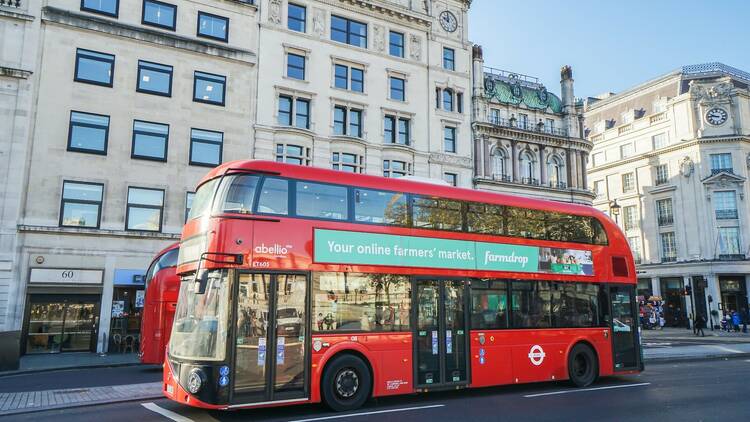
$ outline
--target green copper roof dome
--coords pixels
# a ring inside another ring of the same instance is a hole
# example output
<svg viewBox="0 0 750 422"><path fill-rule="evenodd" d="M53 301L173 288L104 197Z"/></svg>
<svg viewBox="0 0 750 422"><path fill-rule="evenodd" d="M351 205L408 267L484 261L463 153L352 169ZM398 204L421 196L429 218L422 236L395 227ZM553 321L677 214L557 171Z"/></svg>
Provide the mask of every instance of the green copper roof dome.
<svg viewBox="0 0 750 422"><path fill-rule="evenodd" d="M513 80L503 80L488 75L485 80L485 95L488 100L495 99L501 103L519 105L522 101L529 109L544 110L548 108L554 113L562 113L562 103L559 97L554 94L549 92L542 85L534 86L529 86Z"/></svg>

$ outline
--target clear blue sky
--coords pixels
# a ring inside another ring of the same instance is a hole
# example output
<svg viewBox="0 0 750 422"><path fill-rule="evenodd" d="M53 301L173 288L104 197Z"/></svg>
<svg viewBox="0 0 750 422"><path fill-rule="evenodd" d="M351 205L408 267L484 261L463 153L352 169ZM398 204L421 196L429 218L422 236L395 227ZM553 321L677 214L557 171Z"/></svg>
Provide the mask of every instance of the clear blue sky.
<svg viewBox="0 0 750 422"><path fill-rule="evenodd" d="M471 42L483 45L485 65L538 77L551 92L560 93L559 68L567 63L573 67L576 96L583 97L609 91L618 92L687 64L717 61L750 72L750 0L531 0L519 1L497 0L474 0L469 13L469 33Z"/></svg>

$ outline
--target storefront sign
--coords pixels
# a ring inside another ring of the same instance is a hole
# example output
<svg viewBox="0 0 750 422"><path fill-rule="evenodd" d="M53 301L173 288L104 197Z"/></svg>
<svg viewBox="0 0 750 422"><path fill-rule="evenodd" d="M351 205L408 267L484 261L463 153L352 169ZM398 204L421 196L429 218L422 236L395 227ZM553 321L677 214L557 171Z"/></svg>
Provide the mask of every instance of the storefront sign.
<svg viewBox="0 0 750 422"><path fill-rule="evenodd" d="M314 241L314 262L345 264L375 265L501 271L548 273L592 276L594 274L592 252L584 250L563 249L507 244L367 233L316 229Z"/></svg>
<svg viewBox="0 0 750 422"><path fill-rule="evenodd" d="M62 268L32 268L30 276L29 283L62 284L101 284L103 277L103 270L97 270L66 269Z"/></svg>
<svg viewBox="0 0 750 422"><path fill-rule="evenodd" d="M124 301L113 301L112 304L112 317L115 318L119 318L123 317L124 313Z"/></svg>
<svg viewBox="0 0 750 422"><path fill-rule="evenodd" d="M145 275L145 271L142 269L115 269L114 276L114 285L141 285L144 283Z"/></svg>

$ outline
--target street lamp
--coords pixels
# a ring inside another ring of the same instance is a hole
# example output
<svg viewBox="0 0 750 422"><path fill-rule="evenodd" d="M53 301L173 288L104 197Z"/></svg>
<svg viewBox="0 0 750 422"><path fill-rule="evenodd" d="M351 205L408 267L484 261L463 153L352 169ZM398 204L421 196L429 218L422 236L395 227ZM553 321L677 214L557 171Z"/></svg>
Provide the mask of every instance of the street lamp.
<svg viewBox="0 0 750 422"><path fill-rule="evenodd" d="M614 217L616 224L619 224L618 217L620 213L621 205L617 204L616 199L609 204L610 210L610 214Z"/></svg>

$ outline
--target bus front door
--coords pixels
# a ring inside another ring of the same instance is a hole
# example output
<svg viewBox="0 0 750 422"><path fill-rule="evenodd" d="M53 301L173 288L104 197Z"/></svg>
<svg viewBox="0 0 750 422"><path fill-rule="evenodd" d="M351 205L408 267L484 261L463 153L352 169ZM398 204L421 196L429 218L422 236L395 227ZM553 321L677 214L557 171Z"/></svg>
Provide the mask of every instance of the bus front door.
<svg viewBox="0 0 750 422"><path fill-rule="evenodd" d="M414 336L415 340L415 376L417 388L430 388L468 384L468 362L465 281L457 280L417 279L414 298L414 305L416 320Z"/></svg>
<svg viewBox="0 0 750 422"><path fill-rule="evenodd" d="M614 357L614 371L632 370L637 368L639 356L638 350L638 327L636 317L636 304L634 298L633 286L628 286L610 285L609 290L609 295L611 307L613 340L612 338Z"/></svg>
<svg viewBox="0 0 750 422"><path fill-rule="evenodd" d="M249 404L265 402L296 401L307 397L307 372L309 353L307 343L307 276L294 274L255 274L243 273L238 276L235 320L236 324L234 364L234 381L231 399L232 404Z"/></svg>

